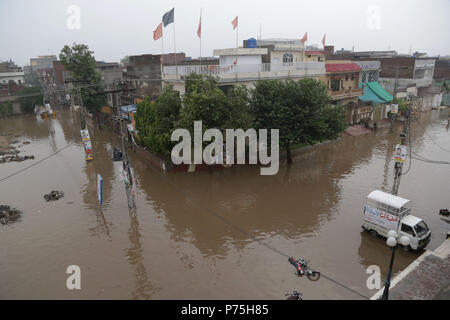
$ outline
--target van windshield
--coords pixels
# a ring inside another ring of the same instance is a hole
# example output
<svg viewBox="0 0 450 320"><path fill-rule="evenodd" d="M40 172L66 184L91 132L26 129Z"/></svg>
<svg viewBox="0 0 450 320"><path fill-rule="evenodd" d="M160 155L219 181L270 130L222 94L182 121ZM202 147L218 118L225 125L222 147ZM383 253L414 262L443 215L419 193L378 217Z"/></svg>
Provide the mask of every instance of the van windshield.
<svg viewBox="0 0 450 320"><path fill-rule="evenodd" d="M414 228L419 238L420 237L424 235L428 232L428 226L424 223L426 222L422 221L418 223L414 226Z"/></svg>

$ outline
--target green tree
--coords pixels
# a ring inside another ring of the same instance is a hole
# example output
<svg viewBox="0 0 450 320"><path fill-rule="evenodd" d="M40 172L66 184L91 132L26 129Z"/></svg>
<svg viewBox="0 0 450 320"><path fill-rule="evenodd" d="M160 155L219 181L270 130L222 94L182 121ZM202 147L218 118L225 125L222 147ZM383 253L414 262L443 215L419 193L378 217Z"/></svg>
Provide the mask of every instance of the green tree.
<svg viewBox="0 0 450 320"><path fill-rule="evenodd" d="M329 106L329 100L328 91L326 85L317 80L311 79L305 79L300 81L288 80L266 80L260 81L255 84L255 88L251 91L251 108L255 121L256 128L261 129L279 129L280 146L286 150L288 163L292 163L291 148L293 144L312 144L318 141L335 138L340 130L345 127L345 118L340 117L341 111ZM337 115L340 115L336 120L332 117Z"/></svg>
<svg viewBox="0 0 450 320"><path fill-rule="evenodd" d="M407 114L406 113L411 107L408 102L404 99L399 99L395 102L398 104L398 110L399 114L403 115Z"/></svg>
<svg viewBox="0 0 450 320"><path fill-rule="evenodd" d="M18 93L19 96L23 96L19 99L21 110L24 113L33 113L36 105L42 104L42 100L43 98L42 94L42 90L41 88L37 86L32 86L34 87L28 87L21 90Z"/></svg>
<svg viewBox="0 0 450 320"><path fill-rule="evenodd" d="M171 139L172 132L175 128L175 124L179 121L181 107L182 107L181 99L178 92L174 90L172 86L166 86L163 90L160 96L152 103L148 97L145 100L137 105L136 124L140 139L144 145L154 152L167 156L173 146Z"/></svg>
<svg viewBox="0 0 450 320"><path fill-rule="evenodd" d="M104 104L105 106L105 95L101 93L103 91L103 87L101 84L101 75L96 69L96 61L92 51L90 51L87 45L74 43L71 48L66 45L61 51L59 57L65 68L71 72L73 80L76 86L82 87L81 92L83 103L87 110L96 116Z"/></svg>
<svg viewBox="0 0 450 320"><path fill-rule="evenodd" d="M193 125L194 121L202 121L202 129L205 131L210 128L216 128L220 130L235 128L240 128L245 129L251 126L252 122L249 106L249 99L248 90L242 86L233 86L228 91L228 96L218 86L217 79L213 77L194 74L190 74L186 79L186 93L183 99L184 108L182 109L179 127L186 128L193 134Z"/></svg>

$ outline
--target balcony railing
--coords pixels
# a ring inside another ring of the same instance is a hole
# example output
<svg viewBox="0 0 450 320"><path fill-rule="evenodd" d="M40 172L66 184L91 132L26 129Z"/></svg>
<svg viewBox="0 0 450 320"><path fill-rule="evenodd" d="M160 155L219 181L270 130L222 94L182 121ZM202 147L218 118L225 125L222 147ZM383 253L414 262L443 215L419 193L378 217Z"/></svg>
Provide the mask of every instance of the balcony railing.
<svg viewBox="0 0 450 320"><path fill-rule="evenodd" d="M192 73L206 75L218 76L220 80L234 77L241 78L256 78L260 77L264 78L277 77L286 77L317 76L325 74L325 66L324 62L300 62L296 63L273 63L251 64L212 65L200 65L178 66L164 66L163 71L163 80L183 80L184 77Z"/></svg>
<svg viewBox="0 0 450 320"><path fill-rule="evenodd" d="M336 91L330 91L331 95L331 96L333 99L340 98L355 97L362 96L364 93L364 89L362 88L354 88L356 89L351 89Z"/></svg>

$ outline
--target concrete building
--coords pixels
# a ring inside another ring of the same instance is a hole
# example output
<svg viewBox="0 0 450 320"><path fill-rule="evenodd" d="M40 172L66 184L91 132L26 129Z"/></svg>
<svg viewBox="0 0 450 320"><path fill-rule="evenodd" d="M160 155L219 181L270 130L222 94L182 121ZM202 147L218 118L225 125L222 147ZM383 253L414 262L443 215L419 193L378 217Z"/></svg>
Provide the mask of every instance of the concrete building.
<svg viewBox="0 0 450 320"><path fill-rule="evenodd" d="M54 55L46 55L44 56L38 56L38 58L31 58L30 61L30 65L33 71L45 70L49 69L53 69L53 61L54 61L58 60L56 56Z"/></svg>
<svg viewBox="0 0 450 320"><path fill-rule="evenodd" d="M214 50L214 55L218 57L219 64L203 64L178 66L164 66L163 77L163 85L171 85L183 95L185 91L184 84L185 77L192 73L215 76L218 78L219 86L229 86L235 84L242 84L251 89L256 81L267 79L293 79L297 80L305 78L313 78L325 81L325 62L305 61L305 49L300 40L278 39L270 39L258 41L255 45L248 47L249 40L244 41L244 47L237 48L219 49Z"/></svg>
<svg viewBox="0 0 450 320"><path fill-rule="evenodd" d="M378 82L380 78L381 64L379 61L354 61L357 65L361 67L360 84L362 83L371 82Z"/></svg>
<svg viewBox="0 0 450 320"><path fill-rule="evenodd" d="M347 121L350 125L358 122L358 98L364 94L363 90L360 86L360 79L361 67L350 61L341 61L337 60L332 62L327 61L326 66L326 77L325 82L329 90L331 101L331 103L338 106L342 106L346 109Z"/></svg>
<svg viewBox="0 0 450 320"><path fill-rule="evenodd" d="M119 65L119 63L113 62L108 63L103 61L96 63L96 70L100 73L103 83L108 86L113 84L115 81L119 81L123 80L123 76L124 68Z"/></svg>
<svg viewBox="0 0 450 320"><path fill-rule="evenodd" d="M25 82L24 72L23 72L22 68L18 67L11 59L10 61L0 62L0 84L5 84L14 83L18 85L23 85Z"/></svg>
<svg viewBox="0 0 450 320"><path fill-rule="evenodd" d="M446 106L450 106L450 57L448 58L440 58L436 61L435 66L435 70L433 78L433 85L439 87L442 95L441 104Z"/></svg>
<svg viewBox="0 0 450 320"><path fill-rule="evenodd" d="M163 82L163 65L179 64L187 59L184 53L171 53L160 55L147 54L136 56L130 56L128 61L125 65L125 70L123 74L123 81L128 82L130 86L137 87L136 96L140 98L149 97L152 99L158 97L163 87L162 80Z"/></svg>

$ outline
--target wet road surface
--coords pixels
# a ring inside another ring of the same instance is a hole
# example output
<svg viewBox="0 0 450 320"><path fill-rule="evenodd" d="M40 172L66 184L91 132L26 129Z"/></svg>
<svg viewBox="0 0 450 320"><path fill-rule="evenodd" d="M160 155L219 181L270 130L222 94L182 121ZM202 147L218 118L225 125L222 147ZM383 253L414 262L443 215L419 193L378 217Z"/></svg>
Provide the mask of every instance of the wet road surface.
<svg viewBox="0 0 450 320"><path fill-rule="evenodd" d="M297 156L291 168L282 164L277 176L260 176L258 167L245 166L212 172L182 173L165 173L149 164L146 159L131 153L136 182L136 212L128 211L124 184L120 177L121 162L110 161L113 148L121 146L119 139L108 129L89 128L93 143L94 161L86 164L80 136L78 113L60 112L55 120L45 120L30 116L0 120L0 136L16 137L19 141L32 141L29 145L15 144L22 154L35 155L35 160L0 164L0 179L28 166L69 145L65 150L21 173L0 182L0 202L24 211L20 221L0 227L0 299L284 299L285 294L294 290L302 291L304 299L361 299L363 298L323 277L317 283L298 277L284 255L311 259L311 266L361 294L370 297L378 290L368 290L366 268L371 265L379 265L385 279L390 253L383 239L373 238L361 230L365 197L375 189L390 190L393 180L393 163L390 159L398 142L402 124L398 123L394 134L387 130L356 137L345 136L339 141L314 148ZM413 160L410 171L402 177L399 196L413 200L413 214L425 219L433 233L429 248L435 248L443 241L450 225L437 214L440 208L450 207L450 166L432 164ZM419 119L412 122L412 150L428 159L450 161L450 132L447 126L448 109L419 114ZM66 267L77 264L81 269L81 290L70 291L66 287ZM395 274L414 260L419 254L398 251L394 267ZM100 209L96 194L98 172L104 179L104 205ZM53 190L64 191L64 198L54 202L45 202L43 195Z"/></svg>

